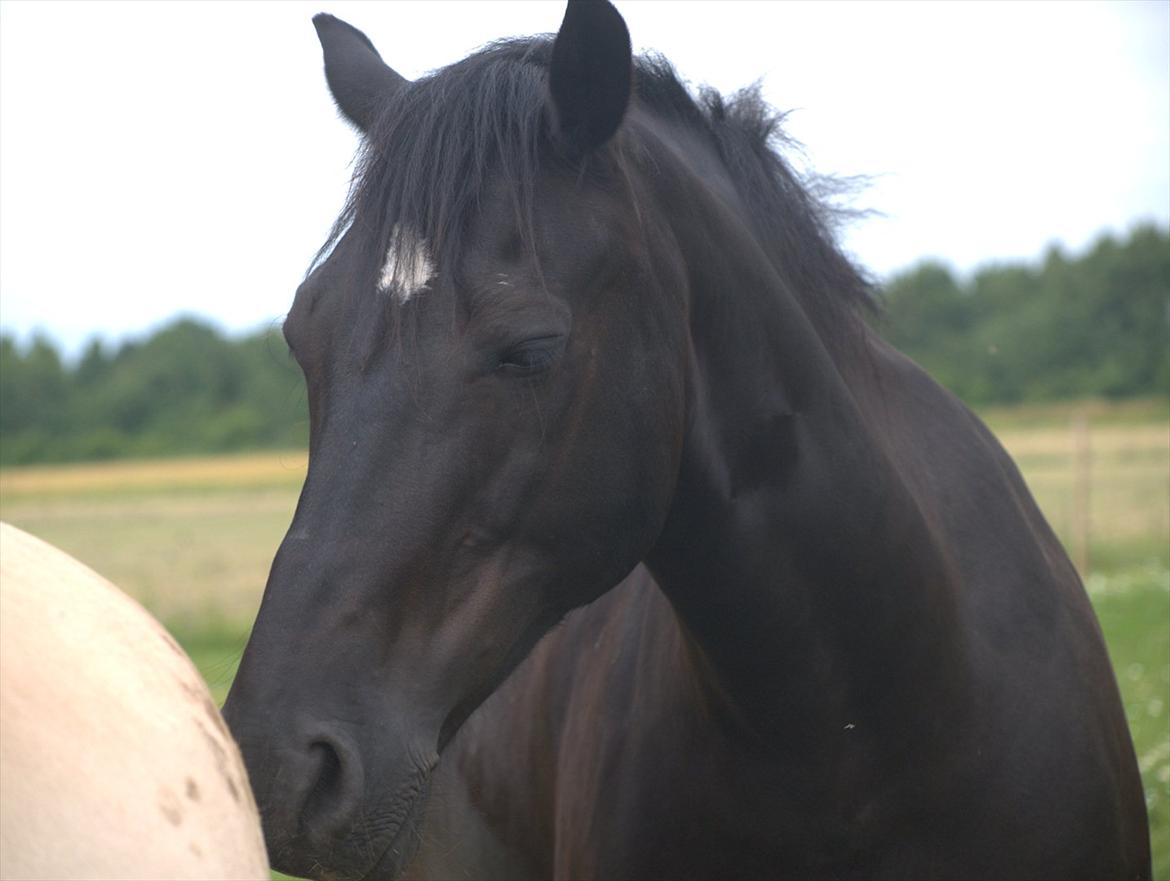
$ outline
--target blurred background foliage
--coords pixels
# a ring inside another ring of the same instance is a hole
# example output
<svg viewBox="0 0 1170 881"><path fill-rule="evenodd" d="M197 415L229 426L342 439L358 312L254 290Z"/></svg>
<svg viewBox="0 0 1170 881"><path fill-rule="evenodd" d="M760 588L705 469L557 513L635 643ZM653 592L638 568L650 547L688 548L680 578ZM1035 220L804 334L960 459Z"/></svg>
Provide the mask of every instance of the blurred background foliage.
<svg viewBox="0 0 1170 881"><path fill-rule="evenodd" d="M886 337L967 402L976 406L1095 397L1114 399L1170 395L1170 235L1155 226L1138 226L1123 241L1104 235L1082 256L1071 257L1054 248L1039 263L988 265L964 281L940 263L924 262L892 278L883 289L883 314L873 320ZM41 335L22 347L10 336L0 336L0 462L7 465L265 449L303 448L307 441L307 413L301 377L276 327L234 339L201 320L181 317L144 339L112 347L95 338L74 363L66 363L53 342Z"/></svg>
<svg viewBox="0 0 1170 881"><path fill-rule="evenodd" d="M1039 265L1000 264L984 267L966 281L959 280L945 265L926 261L892 279L885 288L885 314L877 323L889 340L967 402L974 405L1063 400L1088 397L1121 398L1170 394L1170 236L1156 226L1139 226L1124 241L1103 235L1086 254L1073 258L1052 247Z"/></svg>
<svg viewBox="0 0 1170 881"><path fill-rule="evenodd" d="M127 342L113 351L99 340L92 340L75 365L66 365L52 341L37 336L23 350L8 336L0 338L0 465L234 451L246 449L304 447L307 442L307 413L302 379L277 328L233 339L198 319L181 317L144 340Z"/></svg>

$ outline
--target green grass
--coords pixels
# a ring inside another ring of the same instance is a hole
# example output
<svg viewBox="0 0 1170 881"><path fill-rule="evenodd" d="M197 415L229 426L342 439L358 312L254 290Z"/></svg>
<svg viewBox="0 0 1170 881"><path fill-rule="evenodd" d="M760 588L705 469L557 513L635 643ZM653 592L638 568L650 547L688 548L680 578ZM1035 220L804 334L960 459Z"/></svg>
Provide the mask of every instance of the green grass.
<svg viewBox="0 0 1170 881"><path fill-rule="evenodd" d="M304 467L303 453L0 470L0 517L53 543L82 560L140 600L170 627L206 678L217 701L222 702L234 677L273 554L291 517ZM1151 823L1155 878L1170 881L1170 404L1147 401L1114 406L1095 402L994 410L983 414L1016 459L1046 515L1066 545L1075 542L1079 499L1085 498L1076 481L1088 478L1089 529L1087 586L1105 632L1142 771ZM1082 415L1089 428L1089 468L1078 465L1075 421Z"/></svg>
<svg viewBox="0 0 1170 881"><path fill-rule="evenodd" d="M1108 574L1094 574L1089 580L1090 595L1107 640L1113 665L1120 684L1126 713L1141 769L1150 821L1155 879L1170 879L1170 571L1161 566L1139 567Z"/></svg>

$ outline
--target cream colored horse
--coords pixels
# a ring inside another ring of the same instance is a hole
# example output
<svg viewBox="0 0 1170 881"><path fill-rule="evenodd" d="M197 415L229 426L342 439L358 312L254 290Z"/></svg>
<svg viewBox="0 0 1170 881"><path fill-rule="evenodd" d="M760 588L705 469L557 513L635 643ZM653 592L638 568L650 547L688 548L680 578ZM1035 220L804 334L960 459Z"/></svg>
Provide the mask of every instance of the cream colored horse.
<svg viewBox="0 0 1170 881"><path fill-rule="evenodd" d="M7 524L0 524L0 877L6 879L65 878L138 879L265 879L269 877L259 818L239 752L193 663L158 622L110 583L59 550Z"/></svg>

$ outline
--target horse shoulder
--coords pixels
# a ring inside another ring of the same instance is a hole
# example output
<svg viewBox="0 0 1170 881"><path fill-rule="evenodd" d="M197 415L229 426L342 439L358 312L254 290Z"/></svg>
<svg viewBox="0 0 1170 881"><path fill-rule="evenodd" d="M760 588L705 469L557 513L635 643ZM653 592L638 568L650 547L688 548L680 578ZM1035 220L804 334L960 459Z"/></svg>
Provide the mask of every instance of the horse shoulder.
<svg viewBox="0 0 1170 881"><path fill-rule="evenodd" d="M1133 763L1118 691L1102 633L1080 578L1038 506L1012 458L984 423L908 358L877 342L871 360L881 387L865 397L898 466L955 566L963 649L975 686L967 718L944 721L957 764L936 779L951 790L946 801L964 806L954 816L955 829L968 829L972 815L983 815L986 827L999 829L1001 837L1029 836L1033 854L1044 854L1046 845L1030 813L1035 791L1045 791L1064 821L1049 830L1048 868L1053 870L1063 859L1092 875L1098 855L1110 853L1127 828L1120 818L1127 814L1137 829L1143 796L1128 771ZM1077 853L1068 848L1068 829L1079 829ZM1050 748L1052 737L1060 737L1061 750Z"/></svg>

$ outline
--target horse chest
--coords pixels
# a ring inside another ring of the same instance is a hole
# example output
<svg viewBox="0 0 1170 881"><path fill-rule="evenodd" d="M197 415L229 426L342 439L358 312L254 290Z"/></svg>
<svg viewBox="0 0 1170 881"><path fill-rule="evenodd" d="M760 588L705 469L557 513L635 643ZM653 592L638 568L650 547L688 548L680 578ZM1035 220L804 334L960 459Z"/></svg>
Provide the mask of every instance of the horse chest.
<svg viewBox="0 0 1170 881"><path fill-rule="evenodd" d="M800 877L848 862L853 827L828 800L817 800L824 781L804 763L780 764L745 751L696 704L692 683L665 675L658 662L670 655L670 630L640 629L638 640L628 640L628 630L663 601L634 580L596 607L573 616L478 713L470 730L453 745L463 772L455 785L472 794L474 806L444 819L460 841L494 839L536 875L558 877ZM482 854L465 853L460 865L484 865ZM466 830L492 828L492 837Z"/></svg>
<svg viewBox="0 0 1170 881"><path fill-rule="evenodd" d="M641 877L710 878L807 876L823 854L839 856L848 849L840 825L825 821L822 812L789 797L773 773L755 774L748 761L731 768L725 758L711 752L671 749L666 743L647 740L638 746L610 743L602 762L609 767L606 784L599 789L588 811L559 803L554 872L555 877Z"/></svg>

